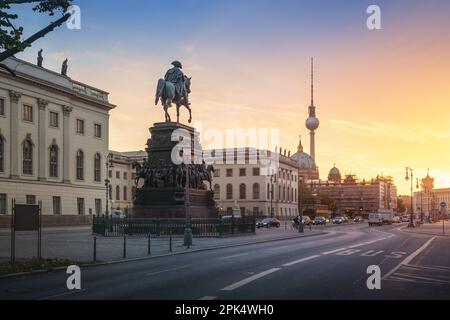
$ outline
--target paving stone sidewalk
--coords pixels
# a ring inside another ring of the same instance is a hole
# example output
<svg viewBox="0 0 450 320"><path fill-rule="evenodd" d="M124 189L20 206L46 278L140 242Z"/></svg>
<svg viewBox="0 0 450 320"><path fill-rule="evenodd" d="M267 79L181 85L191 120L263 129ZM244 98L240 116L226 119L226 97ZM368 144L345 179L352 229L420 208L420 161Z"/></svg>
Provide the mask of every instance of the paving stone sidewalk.
<svg viewBox="0 0 450 320"><path fill-rule="evenodd" d="M403 227L401 230L404 232L423 234L429 235L442 236L450 237L450 221L445 221L444 226L443 225L442 221L430 224L427 223L420 226L421 227L411 228Z"/></svg>

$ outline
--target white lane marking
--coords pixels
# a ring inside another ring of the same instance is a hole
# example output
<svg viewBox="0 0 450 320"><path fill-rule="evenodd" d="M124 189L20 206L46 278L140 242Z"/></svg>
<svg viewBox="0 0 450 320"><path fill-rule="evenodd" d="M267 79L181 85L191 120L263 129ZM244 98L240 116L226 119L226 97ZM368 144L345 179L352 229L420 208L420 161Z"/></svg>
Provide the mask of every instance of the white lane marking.
<svg viewBox="0 0 450 320"><path fill-rule="evenodd" d="M282 270L279 268L273 268L260 273L259 273L228 286L221 289L223 291L232 291L236 289L254 281L268 275L277 271Z"/></svg>
<svg viewBox="0 0 450 320"><path fill-rule="evenodd" d="M308 257L304 258L294 261L281 265L284 267L287 267L303 262L307 261L320 257L320 255L315 255Z"/></svg>
<svg viewBox="0 0 450 320"><path fill-rule="evenodd" d="M322 255L327 255L335 253L341 251L349 249L347 248L339 248L341 249L337 249L332 251L323 252Z"/></svg>
<svg viewBox="0 0 450 320"><path fill-rule="evenodd" d="M361 243L359 244L354 245L347 247L350 248L354 248L359 247L367 244L365 243Z"/></svg>
<svg viewBox="0 0 450 320"><path fill-rule="evenodd" d="M38 300L48 300L56 298L70 295L80 293L86 291L85 289L81 289L81 290L70 291L62 293L49 296L41 298L36 299Z"/></svg>
<svg viewBox="0 0 450 320"><path fill-rule="evenodd" d="M381 279L385 280L386 279L397 271L401 266L409 264L413 259L428 247L431 243L431 242L435 240L436 236L426 242L424 245L417 249L417 250L407 257L389 272Z"/></svg>
<svg viewBox="0 0 450 320"><path fill-rule="evenodd" d="M250 254L248 253L241 253L243 254L239 254L227 256L219 258L218 260L225 260L235 258L245 256Z"/></svg>
<svg viewBox="0 0 450 320"><path fill-rule="evenodd" d="M209 301L214 300L218 297L214 296L204 296L204 297L197 299L203 301Z"/></svg>
<svg viewBox="0 0 450 320"><path fill-rule="evenodd" d="M148 273L144 276L151 276L167 272L179 270L184 269L190 267L190 265L185 265L183 266L182 266L174 268L158 271L156 272Z"/></svg>
<svg viewBox="0 0 450 320"><path fill-rule="evenodd" d="M407 274L399 273L394 273L394 276L401 277L411 278L413 279L429 281L437 283L450 283L450 281L445 280L441 279L437 279L425 277L416 276Z"/></svg>

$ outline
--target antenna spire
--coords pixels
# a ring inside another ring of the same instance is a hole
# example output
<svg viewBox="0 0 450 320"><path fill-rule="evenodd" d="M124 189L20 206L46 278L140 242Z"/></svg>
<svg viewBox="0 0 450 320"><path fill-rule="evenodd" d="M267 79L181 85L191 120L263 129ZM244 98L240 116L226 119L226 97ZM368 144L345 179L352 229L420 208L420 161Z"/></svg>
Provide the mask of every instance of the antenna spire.
<svg viewBox="0 0 450 320"><path fill-rule="evenodd" d="M314 106L314 59L315 58L311 57L311 106Z"/></svg>

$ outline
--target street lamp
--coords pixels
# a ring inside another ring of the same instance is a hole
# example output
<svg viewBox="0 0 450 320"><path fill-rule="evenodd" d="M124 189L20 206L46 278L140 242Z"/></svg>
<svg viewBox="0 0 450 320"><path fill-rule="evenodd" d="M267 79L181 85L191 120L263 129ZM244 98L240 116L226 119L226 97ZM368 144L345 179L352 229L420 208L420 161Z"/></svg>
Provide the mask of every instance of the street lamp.
<svg viewBox="0 0 450 320"><path fill-rule="evenodd" d="M109 197L111 189L111 182L109 179L109 173L110 169L114 167L113 164L113 155L114 154L110 153L106 156L106 177L105 181L106 195L106 206L105 215L108 216L109 214L109 201L110 197Z"/></svg>
<svg viewBox="0 0 450 320"><path fill-rule="evenodd" d="M184 234L184 246L188 247L192 246L192 237L193 239L191 224L190 200L190 166L186 164L186 175L185 196L185 210L186 218Z"/></svg>
<svg viewBox="0 0 450 320"><path fill-rule="evenodd" d="M270 214L271 218L273 218L274 212L273 207L274 189L274 179L276 183L276 176L275 178L276 173L273 173L273 170L272 173L270 176L271 189L270 196Z"/></svg>
<svg viewBox="0 0 450 320"><path fill-rule="evenodd" d="M299 214L299 228L298 226L299 233L304 233L303 218L303 182L302 178L299 177L298 180L298 194L299 198L298 200L298 204L299 210L298 208Z"/></svg>
<svg viewBox="0 0 450 320"><path fill-rule="evenodd" d="M419 191L420 193L420 209L421 221L422 225L424 223L423 210L423 183L420 184L421 190ZM417 177L416 182L416 189L420 190L419 189L419 180Z"/></svg>
<svg viewBox="0 0 450 320"><path fill-rule="evenodd" d="M413 206L413 169L409 167L406 167L406 173L405 180L407 181L411 180L411 196L410 203L411 201L410 210L410 221L408 225L408 228L413 228L415 227L414 223ZM410 177L409 178L409 173L412 176Z"/></svg>

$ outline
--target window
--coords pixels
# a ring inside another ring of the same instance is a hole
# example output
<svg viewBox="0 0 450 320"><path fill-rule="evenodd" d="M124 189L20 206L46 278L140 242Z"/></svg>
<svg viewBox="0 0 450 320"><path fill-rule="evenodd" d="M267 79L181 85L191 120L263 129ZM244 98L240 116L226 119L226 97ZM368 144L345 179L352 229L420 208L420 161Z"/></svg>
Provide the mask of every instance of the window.
<svg viewBox="0 0 450 320"><path fill-rule="evenodd" d="M124 172L123 175L123 179L125 180L129 179L128 178L127 172Z"/></svg>
<svg viewBox="0 0 450 320"><path fill-rule="evenodd" d="M213 189L214 191L214 200L220 200L220 186L219 184L215 184Z"/></svg>
<svg viewBox="0 0 450 320"><path fill-rule="evenodd" d="M120 179L120 172L118 171L116 171L116 179Z"/></svg>
<svg viewBox="0 0 450 320"><path fill-rule="evenodd" d="M4 98L0 98L0 116L4 116L5 114L5 102Z"/></svg>
<svg viewBox="0 0 450 320"><path fill-rule="evenodd" d="M95 199L95 214L98 216L100 216L102 212L102 199Z"/></svg>
<svg viewBox="0 0 450 320"><path fill-rule="evenodd" d="M233 188L232 184L227 184L226 191L226 198L227 200L231 200L233 197Z"/></svg>
<svg viewBox="0 0 450 320"><path fill-rule="evenodd" d="M127 188L125 185L123 188L123 200L126 201L127 201Z"/></svg>
<svg viewBox="0 0 450 320"><path fill-rule="evenodd" d="M100 182L101 180L101 157L99 153L96 153L94 159L94 181L96 182Z"/></svg>
<svg viewBox="0 0 450 320"><path fill-rule="evenodd" d="M23 174L30 175L34 174L33 173L33 145L31 141L29 140L25 140L23 144Z"/></svg>
<svg viewBox="0 0 450 320"><path fill-rule="evenodd" d="M56 215L60 215L61 213L61 197L57 196L53 196L53 214Z"/></svg>
<svg viewBox="0 0 450 320"><path fill-rule="evenodd" d="M239 191L239 198L242 199L246 199L246 185L244 184L240 184Z"/></svg>
<svg viewBox="0 0 450 320"><path fill-rule="evenodd" d="M35 205L36 203L36 196L34 195L26 195L26 204L29 205Z"/></svg>
<svg viewBox="0 0 450 320"><path fill-rule="evenodd" d="M109 178L112 178L112 170L109 170L108 174Z"/></svg>
<svg viewBox="0 0 450 320"><path fill-rule="evenodd" d="M253 176L260 176L260 168L253 168Z"/></svg>
<svg viewBox="0 0 450 320"><path fill-rule="evenodd" d="M132 174L132 180L135 180L136 178L136 174L134 171Z"/></svg>
<svg viewBox="0 0 450 320"><path fill-rule="evenodd" d="M135 197L136 191L136 187L133 186L132 189L132 199L136 198Z"/></svg>
<svg viewBox="0 0 450 320"><path fill-rule="evenodd" d="M85 132L84 124L84 120L78 119L76 121L76 133L80 134L84 134Z"/></svg>
<svg viewBox="0 0 450 320"><path fill-rule="evenodd" d="M240 168L239 171L239 176L242 176L240 177L245 176L246 176L246 169L244 168Z"/></svg>
<svg viewBox="0 0 450 320"><path fill-rule="evenodd" d="M102 136L102 126L99 124L94 124L94 134L96 138L101 138Z"/></svg>
<svg viewBox="0 0 450 320"><path fill-rule="evenodd" d="M253 213L255 216L259 215L259 208L257 207L253 207Z"/></svg>
<svg viewBox="0 0 450 320"><path fill-rule="evenodd" d="M220 169L215 169L214 174L213 176L216 177L220 177Z"/></svg>
<svg viewBox="0 0 450 320"><path fill-rule="evenodd" d="M4 154L5 146L4 148L5 143L3 138L0 134L0 172L4 172Z"/></svg>
<svg viewBox="0 0 450 320"><path fill-rule="evenodd" d="M253 199L256 200L260 199L260 185L258 183L254 183L256 184L253 184Z"/></svg>
<svg viewBox="0 0 450 320"><path fill-rule="evenodd" d="M116 200L120 200L120 187L118 186L116 186Z"/></svg>
<svg viewBox="0 0 450 320"><path fill-rule="evenodd" d="M55 112L50 112L50 126L53 127L58 128L59 126L59 114Z"/></svg>
<svg viewBox="0 0 450 320"><path fill-rule="evenodd" d="M52 145L50 148L49 153L49 176L53 178L57 178L58 176L58 148L56 145Z"/></svg>
<svg viewBox="0 0 450 320"><path fill-rule="evenodd" d="M5 215L7 212L7 199L6 194L2 193L0 195L0 215Z"/></svg>
<svg viewBox="0 0 450 320"><path fill-rule="evenodd" d="M233 175L233 169L226 169L226 176L228 177L232 177Z"/></svg>
<svg viewBox="0 0 450 320"><path fill-rule="evenodd" d="M23 120L26 121L33 122L33 107L29 105L24 105L23 108Z"/></svg>
<svg viewBox="0 0 450 320"><path fill-rule="evenodd" d="M76 179L79 180L84 180L84 155L83 151L79 150L77 151L76 160Z"/></svg>
<svg viewBox="0 0 450 320"><path fill-rule="evenodd" d="M84 198L77 198L77 209L78 215L84 215L85 213L85 203Z"/></svg>

